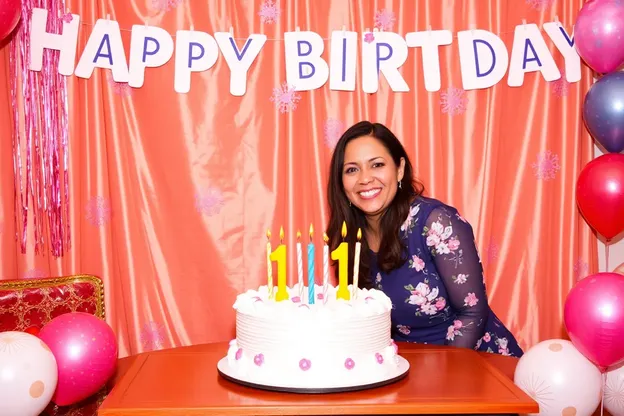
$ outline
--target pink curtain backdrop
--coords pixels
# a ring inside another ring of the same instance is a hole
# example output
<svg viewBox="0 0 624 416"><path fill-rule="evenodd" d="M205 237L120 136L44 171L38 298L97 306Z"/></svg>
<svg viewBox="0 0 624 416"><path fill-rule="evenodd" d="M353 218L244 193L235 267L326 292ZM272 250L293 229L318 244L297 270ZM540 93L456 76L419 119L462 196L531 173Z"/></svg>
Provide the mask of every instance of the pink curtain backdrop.
<svg viewBox="0 0 624 416"><path fill-rule="evenodd" d="M412 90L408 93L393 93L383 79L377 94L330 91L328 85L311 92L284 94L285 69L282 34L299 26L329 37L330 31L344 26L356 32L375 27L401 34L428 27L457 31L476 27L497 33L511 50L514 27L525 19L540 25L558 16L569 33L583 1L515 0L388 0L384 1L284 0L277 4L266 1L112 0L105 2L69 1L66 7L82 17L79 39L79 55L97 19L108 15L119 22L127 52L131 26L147 21L170 32L191 27L210 33L232 29L240 47L249 33L265 33L269 39L250 70L246 95L237 98L229 94L229 70L222 56L210 71L193 75L190 94L176 94L173 88L174 62L147 71L144 86L138 90L112 81L110 71L97 69L89 80L68 77L69 113L69 153L71 249L61 258L52 257L47 236L43 254L35 255L31 223L25 255L15 238L11 115L8 46L0 51L0 152L0 278L7 279L91 273L102 277L106 287L107 318L118 336L121 356L153 349L226 340L233 336L233 304L236 294L265 282L265 231L271 228L276 245L279 226L284 226L289 247L289 270L296 271L294 243L297 229L305 236L311 222L317 231L317 265L321 265L321 234L328 217L325 188L332 147L344 129L363 118L387 124L403 142L429 195L456 206L473 225L482 258L492 307L526 347L545 339L563 336L562 318L564 298L577 279L597 270L596 238L577 212L574 184L581 169L592 157L592 141L583 127L580 108L592 76L585 68L580 83L546 82L539 73L527 74L523 87L509 88L505 79L493 89L462 91L457 43L441 49L442 90L431 93L425 90L419 49L413 49L401 72ZM562 70L564 61L544 32L547 43ZM284 113L270 98L284 99Z"/></svg>

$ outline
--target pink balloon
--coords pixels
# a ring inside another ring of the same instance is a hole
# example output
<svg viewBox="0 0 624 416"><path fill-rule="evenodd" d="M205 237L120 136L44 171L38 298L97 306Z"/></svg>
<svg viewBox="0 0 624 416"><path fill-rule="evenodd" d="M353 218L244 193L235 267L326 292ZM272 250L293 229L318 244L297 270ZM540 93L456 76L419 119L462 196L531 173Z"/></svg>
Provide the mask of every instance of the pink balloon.
<svg viewBox="0 0 624 416"><path fill-rule="evenodd" d="M42 328L38 337L48 345L55 357L58 365L58 382L56 392L51 401L60 406L64 406L74 404L98 392L114 374L118 353L115 335L109 325L104 321L90 314L79 312L62 314L52 320Z"/></svg>
<svg viewBox="0 0 624 416"><path fill-rule="evenodd" d="M0 41L5 39L10 35L17 25L20 19L21 13L21 0L0 0Z"/></svg>
<svg viewBox="0 0 624 416"><path fill-rule="evenodd" d="M589 0L580 11L574 29L574 43L579 54L592 69L599 73L608 73L614 71L624 63L624 2L620 0Z"/></svg>
<svg viewBox="0 0 624 416"><path fill-rule="evenodd" d="M572 342L583 355L604 371L609 367L624 362L624 276L617 273L598 273L586 277L575 285L568 295L565 303L564 314L565 326Z"/></svg>

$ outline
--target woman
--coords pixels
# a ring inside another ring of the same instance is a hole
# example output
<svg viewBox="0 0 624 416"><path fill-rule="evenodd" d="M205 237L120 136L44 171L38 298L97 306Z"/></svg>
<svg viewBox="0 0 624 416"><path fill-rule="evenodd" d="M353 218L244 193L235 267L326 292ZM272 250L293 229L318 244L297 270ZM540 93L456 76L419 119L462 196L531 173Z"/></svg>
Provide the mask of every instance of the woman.
<svg viewBox="0 0 624 416"><path fill-rule="evenodd" d="M392 301L392 336L397 341L417 342L429 344L444 344L520 357L523 353L512 334L500 321L488 305L482 267L475 243L472 228L455 209L437 200L422 196L423 186L414 179L411 163L402 145L392 132L382 124L363 121L349 128L342 136L336 146L331 163L328 188L330 220L327 232L334 250L342 240L341 233L342 222L346 220L350 250L349 283L352 279L354 244L357 227L363 232L359 286L382 290Z"/></svg>

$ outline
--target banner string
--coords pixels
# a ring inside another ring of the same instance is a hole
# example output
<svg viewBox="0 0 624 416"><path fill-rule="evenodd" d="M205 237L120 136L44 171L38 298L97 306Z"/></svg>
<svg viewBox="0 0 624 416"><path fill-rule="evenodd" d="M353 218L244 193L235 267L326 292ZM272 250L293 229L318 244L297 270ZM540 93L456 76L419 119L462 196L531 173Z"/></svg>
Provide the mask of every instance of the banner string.
<svg viewBox="0 0 624 416"><path fill-rule="evenodd" d="M544 23L556 23L568 33L572 33L575 26L567 27L560 23L558 19ZM366 27L362 33L385 33L379 29L374 27L372 30ZM507 35L516 33L514 29L513 31L506 31L497 33L491 32L497 36ZM282 38L267 38L267 41L279 42L285 40ZM80 24L85 26L94 27L94 23L85 22L81 20ZM472 27L463 30L466 31L473 31L479 29L473 24ZM120 28L120 32L132 32L132 29ZM249 38L245 38L232 36L234 40L246 40ZM330 41L332 38L323 37L322 40L326 41ZM350 30L343 28L335 31L341 31L345 32ZM541 34L546 32L538 25ZM195 30L192 24L188 30ZM523 21L521 25L531 24ZM453 39L457 39L458 35L453 35ZM233 28L231 27L229 31L232 35ZM171 34L172 38L177 37L173 34ZM429 28L428 31L434 31L433 29ZM145 22L145 26L149 26L149 24ZM107 18L102 18L105 20L111 20ZM253 33L257 35L262 33ZM420 31L421 33L428 30ZM180 31L184 29L176 29ZM227 30L222 32L228 32Z"/></svg>

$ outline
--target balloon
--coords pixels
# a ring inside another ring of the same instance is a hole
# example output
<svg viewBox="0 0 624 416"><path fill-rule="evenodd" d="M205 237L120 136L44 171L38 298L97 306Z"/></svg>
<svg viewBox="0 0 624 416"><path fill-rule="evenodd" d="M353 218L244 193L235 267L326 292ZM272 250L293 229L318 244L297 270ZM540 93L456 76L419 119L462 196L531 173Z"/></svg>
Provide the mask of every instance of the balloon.
<svg viewBox="0 0 624 416"><path fill-rule="evenodd" d="M599 273L585 277L575 285L567 296L564 309L564 321L569 337L578 350L592 362L604 370L611 366L617 365L624 361L624 276L617 273Z"/></svg>
<svg viewBox="0 0 624 416"><path fill-rule="evenodd" d="M37 416L44 410L49 403L57 385L57 364L53 355L47 345L38 338L25 332L9 331L0 333L0 416Z"/></svg>
<svg viewBox="0 0 624 416"><path fill-rule="evenodd" d="M40 329L36 326L31 326L27 328L23 331L25 332L35 336L38 336Z"/></svg>
<svg viewBox="0 0 624 416"><path fill-rule="evenodd" d="M604 395L604 407L610 414L615 416L620 415L624 415L624 364L617 366L609 369L606 375L606 383Z"/></svg>
<svg viewBox="0 0 624 416"><path fill-rule="evenodd" d="M621 153L624 149L624 72L614 72L604 76L592 85L585 97L583 108L583 117L586 125L590 133L596 141L602 145L608 152L615 153Z"/></svg>
<svg viewBox="0 0 624 416"><path fill-rule="evenodd" d="M21 0L0 0L0 41L4 39L14 30L18 23L20 18L21 12Z"/></svg>
<svg viewBox="0 0 624 416"><path fill-rule="evenodd" d="M624 8L621 0L590 0L580 9L574 28L574 43L579 54L588 65L598 73L608 73L614 71L624 63L624 16Z"/></svg>
<svg viewBox="0 0 624 416"><path fill-rule="evenodd" d="M64 406L74 404L94 394L102 388L115 371L118 351L115 336L109 325L104 321L90 314L78 312L61 315L53 319L41 329L39 336L50 348L56 358L59 367L57 391L51 400L59 406Z"/></svg>
<svg viewBox="0 0 624 416"><path fill-rule="evenodd" d="M544 416L590 416L599 406L601 399L602 375L599 369L583 356L570 341L559 339L551 339L537 344L528 350L520 359L515 370L514 383L538 403L540 410L539 415Z"/></svg>
<svg viewBox="0 0 624 416"><path fill-rule="evenodd" d="M582 170L577 180L576 198L578 206L587 223L599 233L609 240L624 230L624 154L606 154L598 157L589 162Z"/></svg>

